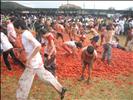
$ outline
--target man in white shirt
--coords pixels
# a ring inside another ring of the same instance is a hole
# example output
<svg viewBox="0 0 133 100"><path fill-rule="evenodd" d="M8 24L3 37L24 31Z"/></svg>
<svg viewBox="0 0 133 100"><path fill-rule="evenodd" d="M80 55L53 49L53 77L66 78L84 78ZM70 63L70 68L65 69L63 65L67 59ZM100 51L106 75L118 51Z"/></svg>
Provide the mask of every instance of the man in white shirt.
<svg viewBox="0 0 133 100"><path fill-rule="evenodd" d="M64 93L65 95L66 90L57 80L52 74L43 67L43 61L41 55L39 51L40 51L41 45L33 36L31 32L27 30L26 23L22 20L17 20L14 22L14 26L16 30L16 32L19 31L22 35L22 43L24 47L26 54L27 61L26 64L27 65L25 70L22 75L19 81L19 86L17 90L16 95L17 100L27 100L29 92L35 75L37 74L39 78L43 81L45 81L49 83L57 90L61 97L61 100L64 98Z"/></svg>
<svg viewBox="0 0 133 100"><path fill-rule="evenodd" d="M2 32L0 33L1 39L1 47L3 51L3 58L7 68L9 69L7 70L11 70L11 66L9 61L8 60L8 59L9 53L13 59L15 63L20 64L24 69L25 67L25 65L18 59L16 57L13 51L13 47L11 43L9 41L7 36Z"/></svg>

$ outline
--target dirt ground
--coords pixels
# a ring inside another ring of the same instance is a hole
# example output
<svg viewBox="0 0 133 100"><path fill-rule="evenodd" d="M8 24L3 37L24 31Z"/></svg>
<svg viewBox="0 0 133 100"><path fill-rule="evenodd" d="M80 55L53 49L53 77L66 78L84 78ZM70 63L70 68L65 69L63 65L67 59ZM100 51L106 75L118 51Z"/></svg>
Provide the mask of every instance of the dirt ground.
<svg viewBox="0 0 133 100"><path fill-rule="evenodd" d="M117 49L118 48L113 48L112 51L112 62L111 66L108 66L107 62L102 62L101 60L102 50L102 46L98 48L98 58L94 64L94 66L92 74L92 80L90 84L87 84L86 81L81 82L77 81L81 74L81 61L80 63L81 50L78 50L78 55L74 57L72 56L67 56L63 55L64 50L62 49L61 44L62 46L62 41L61 40L57 41L56 40L57 48L57 69L56 74L57 72L58 79L62 84L68 88L68 91L64 100L133 100L133 63L132 65L133 59L133 52L129 52ZM23 71L23 69L21 69L19 65L15 65L12 60L12 59L9 58L12 65L12 71L8 71L3 61L2 56L1 57L1 100L16 100L15 97L15 93L18 85L18 81ZM52 87L48 86L38 79L37 75L34 80L32 88L30 92L28 100L59 100L59 96L56 92ZM125 37L124 36L120 36L120 45L124 45L125 41ZM88 43L89 45L89 37L91 36L88 36L85 41L84 45L85 47ZM88 75L88 72L86 69L85 75L86 79ZM65 37L65 40L68 40L68 37ZM42 49L42 54L43 52L43 47Z"/></svg>

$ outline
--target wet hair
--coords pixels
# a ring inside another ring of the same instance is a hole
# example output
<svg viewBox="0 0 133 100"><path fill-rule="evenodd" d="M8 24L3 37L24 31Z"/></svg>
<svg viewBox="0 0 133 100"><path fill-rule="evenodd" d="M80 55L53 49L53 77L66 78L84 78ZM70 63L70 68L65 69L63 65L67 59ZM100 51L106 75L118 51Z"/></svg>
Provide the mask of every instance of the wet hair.
<svg viewBox="0 0 133 100"><path fill-rule="evenodd" d="M75 42L77 48L82 48L83 47L82 42Z"/></svg>
<svg viewBox="0 0 133 100"><path fill-rule="evenodd" d="M23 31L24 30L28 29L24 20L18 19L14 20L14 24L13 22L15 28L19 29L20 27Z"/></svg>
<svg viewBox="0 0 133 100"><path fill-rule="evenodd" d="M9 18L11 22L14 22L15 18L16 17L13 17Z"/></svg>
<svg viewBox="0 0 133 100"><path fill-rule="evenodd" d="M93 46L89 46L87 47L87 51L89 54L93 54L94 50L94 47Z"/></svg>
<svg viewBox="0 0 133 100"><path fill-rule="evenodd" d="M95 23L94 26L95 27L99 25L98 23Z"/></svg>
<svg viewBox="0 0 133 100"><path fill-rule="evenodd" d="M55 22L53 21L52 20L51 27L54 28Z"/></svg>
<svg viewBox="0 0 133 100"><path fill-rule="evenodd" d="M104 23L103 22L102 27L106 27L106 23Z"/></svg>
<svg viewBox="0 0 133 100"><path fill-rule="evenodd" d="M49 32L49 29L47 28L42 28L40 31L41 34L44 35L48 32Z"/></svg>
<svg viewBox="0 0 133 100"><path fill-rule="evenodd" d="M109 30L113 30L113 24L110 24L106 26L106 29Z"/></svg>

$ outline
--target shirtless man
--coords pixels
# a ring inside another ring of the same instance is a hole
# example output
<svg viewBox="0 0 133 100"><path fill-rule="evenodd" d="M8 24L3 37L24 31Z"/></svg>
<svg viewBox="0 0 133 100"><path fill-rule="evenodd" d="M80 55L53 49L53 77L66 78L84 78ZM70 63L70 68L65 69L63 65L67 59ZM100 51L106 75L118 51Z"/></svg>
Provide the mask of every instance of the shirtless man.
<svg viewBox="0 0 133 100"><path fill-rule="evenodd" d="M88 83L91 78L91 76L93 65L94 62L97 57L97 53L93 46L87 46L89 47L84 47L82 50L81 58L82 68L82 72L81 76L79 80L80 81L84 80L84 72L86 68L86 65L88 65L88 70L89 68L88 73L89 75L87 81Z"/></svg>
<svg viewBox="0 0 133 100"><path fill-rule="evenodd" d="M102 58L103 62L104 61L107 55L107 60L109 65L111 62L111 48L112 50L111 44L113 36L115 33L114 29L113 28L113 24L110 24L106 26L107 33L105 34L104 39L105 43L103 45L103 50L104 48Z"/></svg>
<svg viewBox="0 0 133 100"><path fill-rule="evenodd" d="M70 31L71 36L71 40L76 40L76 37L78 33L79 29L76 23L75 22L73 23L72 24Z"/></svg>
<svg viewBox="0 0 133 100"><path fill-rule="evenodd" d="M42 36L44 43L45 41L46 48L45 46L44 57L44 67L49 71L55 76L56 64L56 49L54 41L54 37L52 33L47 29L43 29L42 32Z"/></svg>
<svg viewBox="0 0 133 100"><path fill-rule="evenodd" d="M90 28L90 32L91 32L93 36L90 40L91 40L91 44L95 47L95 50L98 46L97 43L99 39L99 34L97 29L96 28L97 25L91 25Z"/></svg>
<svg viewBox="0 0 133 100"><path fill-rule="evenodd" d="M64 37L62 36L66 33L65 30L64 26L60 24L56 21L54 25L54 29L57 31L56 36L57 40L60 36L62 40L64 43Z"/></svg>

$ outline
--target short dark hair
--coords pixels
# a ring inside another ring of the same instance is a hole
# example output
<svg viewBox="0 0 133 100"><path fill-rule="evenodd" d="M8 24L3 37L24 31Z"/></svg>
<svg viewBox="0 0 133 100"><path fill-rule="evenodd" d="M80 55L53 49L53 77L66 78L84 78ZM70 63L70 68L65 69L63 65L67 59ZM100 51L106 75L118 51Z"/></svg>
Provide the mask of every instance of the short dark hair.
<svg viewBox="0 0 133 100"><path fill-rule="evenodd" d="M42 28L40 31L41 34L44 35L48 32L49 32L49 29L47 28Z"/></svg>
<svg viewBox="0 0 133 100"><path fill-rule="evenodd" d="M76 47L81 48L83 47L82 42L78 41L80 42L75 42L76 46Z"/></svg>
<svg viewBox="0 0 133 100"><path fill-rule="evenodd" d="M94 50L94 47L93 46L89 46L87 47L87 51L89 54L93 54Z"/></svg>
<svg viewBox="0 0 133 100"><path fill-rule="evenodd" d="M15 18L16 17L13 17L9 18L11 22L14 22Z"/></svg>
<svg viewBox="0 0 133 100"><path fill-rule="evenodd" d="M109 30L113 30L113 24L110 24L106 26L106 29Z"/></svg>
<svg viewBox="0 0 133 100"><path fill-rule="evenodd" d="M16 19L13 24L14 24L14 27L18 29L21 28L23 30L28 29L24 20L20 19Z"/></svg>

